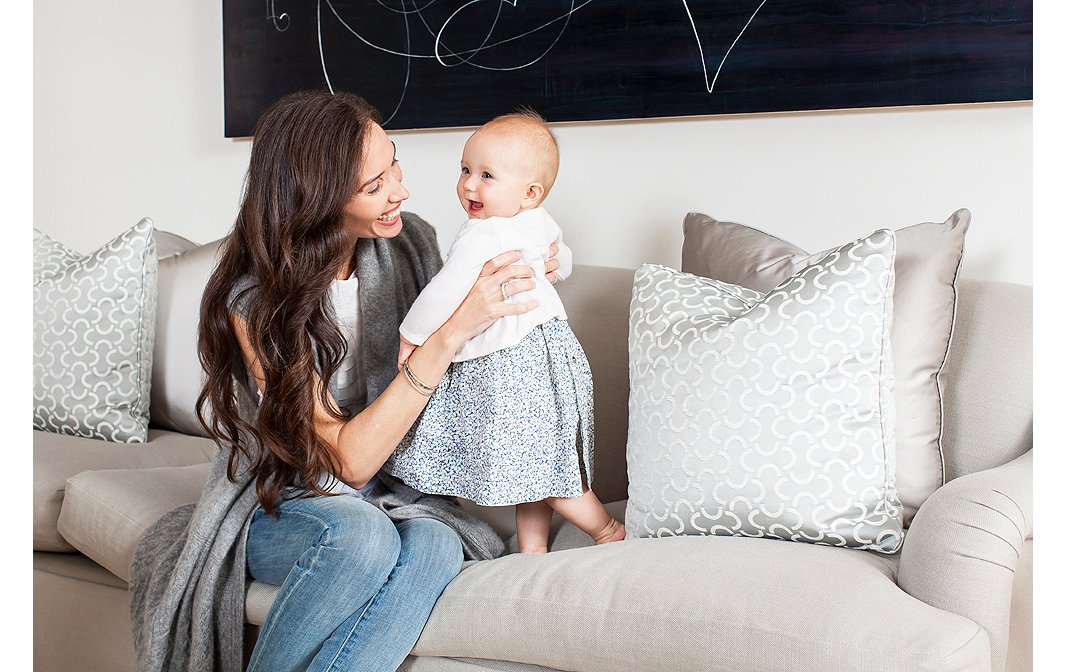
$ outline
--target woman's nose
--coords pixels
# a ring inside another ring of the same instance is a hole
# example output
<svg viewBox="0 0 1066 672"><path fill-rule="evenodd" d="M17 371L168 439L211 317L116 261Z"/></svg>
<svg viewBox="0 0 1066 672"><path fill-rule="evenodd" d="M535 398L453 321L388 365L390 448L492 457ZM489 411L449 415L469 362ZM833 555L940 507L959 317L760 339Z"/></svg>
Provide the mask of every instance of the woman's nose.
<svg viewBox="0 0 1066 672"><path fill-rule="evenodd" d="M406 200L410 195L408 190L404 186L402 182L398 182L396 188L393 193L393 201L399 201Z"/></svg>

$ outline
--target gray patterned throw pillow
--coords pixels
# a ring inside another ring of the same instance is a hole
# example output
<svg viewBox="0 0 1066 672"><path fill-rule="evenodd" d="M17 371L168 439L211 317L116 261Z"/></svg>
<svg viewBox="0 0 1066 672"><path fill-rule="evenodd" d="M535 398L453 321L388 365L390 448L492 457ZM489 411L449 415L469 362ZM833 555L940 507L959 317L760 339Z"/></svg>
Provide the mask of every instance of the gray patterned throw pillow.
<svg viewBox="0 0 1066 672"><path fill-rule="evenodd" d="M628 533L642 537L720 534L772 538L895 552L902 542L902 511L894 483L894 397L889 335L892 312L894 234L883 230L841 247L777 285L768 294L654 265L644 265L636 272L630 316L630 421L627 453L630 487L625 519Z"/></svg>
<svg viewBox="0 0 1066 672"><path fill-rule="evenodd" d="M34 305L34 429L120 442L142 442L147 440L155 318L157 263L152 221L146 218L90 255L79 255L36 229L34 235L33 301Z"/></svg>

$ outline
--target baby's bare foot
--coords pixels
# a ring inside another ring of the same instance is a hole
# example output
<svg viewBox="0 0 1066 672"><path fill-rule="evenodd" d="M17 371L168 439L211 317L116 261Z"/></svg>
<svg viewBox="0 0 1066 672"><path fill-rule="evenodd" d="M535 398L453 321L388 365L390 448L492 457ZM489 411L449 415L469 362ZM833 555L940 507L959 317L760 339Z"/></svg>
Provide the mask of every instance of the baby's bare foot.
<svg viewBox="0 0 1066 672"><path fill-rule="evenodd" d="M624 540L626 536L625 528L620 522L612 518L600 533L594 537L594 541L597 545Z"/></svg>

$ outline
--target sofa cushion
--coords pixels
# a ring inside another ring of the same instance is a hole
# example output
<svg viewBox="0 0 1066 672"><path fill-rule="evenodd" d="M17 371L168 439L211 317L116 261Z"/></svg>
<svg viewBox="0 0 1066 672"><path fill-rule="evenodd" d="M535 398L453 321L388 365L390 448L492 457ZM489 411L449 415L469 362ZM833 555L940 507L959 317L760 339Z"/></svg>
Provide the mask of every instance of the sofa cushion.
<svg viewBox="0 0 1066 672"><path fill-rule="evenodd" d="M797 669L907 671L989 669L989 644L985 632L968 619L931 607L907 595L896 586L891 562L872 553L848 549L736 537L678 537L634 540L539 555L510 555L496 560L467 564L441 595L413 652L417 655L502 659L573 670L577 660L585 671L648 670L784 670Z"/></svg>
<svg viewBox="0 0 1066 672"><path fill-rule="evenodd" d="M640 537L694 534L729 534L774 538L894 552L902 542L902 513L894 485L894 407L890 337L892 303L894 234L886 229L843 246L801 270L765 295L750 289L653 265L642 266L635 275L631 315L630 348L631 389L628 458L630 499L626 514L626 531Z"/></svg>
<svg viewBox="0 0 1066 672"><path fill-rule="evenodd" d="M216 263L216 256L221 241L215 241L159 261L159 283L155 331L154 368L151 393L151 425L196 436L206 436L195 415L195 403L202 386L202 373L197 352L197 341L200 301L208 279Z"/></svg>
<svg viewBox="0 0 1066 672"><path fill-rule="evenodd" d="M959 284L958 311L951 349L942 376L944 387L944 454L947 480L1004 464L1020 456L1033 447L1033 287L1010 283L962 279Z"/></svg>
<svg viewBox="0 0 1066 672"><path fill-rule="evenodd" d="M179 506L198 501L213 464L209 462L181 467L85 471L69 479L58 523L59 532L78 550L123 580L128 582L130 562L137 544L145 531L167 512Z"/></svg>
<svg viewBox="0 0 1066 672"><path fill-rule="evenodd" d="M602 501L620 500L627 497L627 478L625 460L629 387L627 357L628 311L632 290L633 269L575 265L571 277L557 285L558 293L569 315L569 324L585 351L594 379L595 452L594 463L595 482L591 486Z"/></svg>
<svg viewBox="0 0 1066 672"><path fill-rule="evenodd" d="M67 479L83 471L105 469L143 468L165 466L180 466L211 461L215 452L215 444L210 440L151 429L148 433L148 441L143 444L127 444L34 431L33 438L34 485L33 490L33 549L38 551L71 552L76 550L57 530Z"/></svg>
<svg viewBox="0 0 1066 672"><path fill-rule="evenodd" d="M962 259L965 239L971 217L969 211L961 208L943 222L924 222L897 230L896 278L892 340L895 375L895 393L898 421L896 434L897 452L896 486L904 509L904 522L908 525L918 507L945 480L942 453L942 394L938 376L944 364L952 334L955 311L957 276ZM825 256L827 251L811 254L786 241L740 223L718 221L702 213L690 212L685 218L681 270L766 292L804 266Z"/></svg>
<svg viewBox="0 0 1066 672"><path fill-rule="evenodd" d="M155 321L157 262L152 220L146 218L89 255L79 255L34 228L33 327L33 423L34 429L119 442L145 442L147 433Z"/></svg>

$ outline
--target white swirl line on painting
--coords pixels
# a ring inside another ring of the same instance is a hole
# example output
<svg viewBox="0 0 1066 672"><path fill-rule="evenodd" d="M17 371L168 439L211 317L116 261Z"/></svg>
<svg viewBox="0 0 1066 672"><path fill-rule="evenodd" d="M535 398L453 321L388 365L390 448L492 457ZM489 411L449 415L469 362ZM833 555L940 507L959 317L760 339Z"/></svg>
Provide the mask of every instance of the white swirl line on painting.
<svg viewBox="0 0 1066 672"><path fill-rule="evenodd" d="M439 34L435 34L426 21L423 15L419 12L419 17L429 33L435 40L435 45L434 50L438 62L445 67L449 67L441 61L439 54L439 48L444 47L447 51L449 55L456 56L460 61L454 65L466 64L477 65L469 62L484 49L496 28L503 9L503 0L498 5L497 12L492 24L489 28L481 45L470 53L469 58L463 58L445 46L440 39ZM443 32L443 25L440 31Z"/></svg>
<svg viewBox="0 0 1066 672"><path fill-rule="evenodd" d="M689 9L687 0L681 0L691 24L700 54L701 64L703 68L705 83L708 93L713 93L714 86L724 64L730 53L757 14L766 3L767 0L763 0L755 10L745 25L738 34L723 57L712 81L708 82L708 75L705 58L700 38L693 18Z"/></svg>
<svg viewBox="0 0 1066 672"><path fill-rule="evenodd" d="M570 18L576 10L574 0L572 0L570 10L564 14L566 20L553 41L541 54L534 59L524 64L510 67L492 67L471 63L467 60L451 65L444 62L440 55L441 38L447 25L460 13L468 7L483 1L484 0L470 0L451 15L442 25L437 34L434 46L434 55L439 64L445 67L453 67L462 63L468 63L473 66L481 69L493 71L511 71L526 68L536 63L549 53L562 36L569 22ZM550 24L544 24L541 28L545 27Z"/></svg>
<svg viewBox="0 0 1066 672"><path fill-rule="evenodd" d="M271 21L275 29L279 32L285 32L290 24L290 17L288 13L276 14L275 4L274 0L267 0L268 14L267 19ZM284 22L284 27L281 27L281 22Z"/></svg>
<svg viewBox="0 0 1066 672"><path fill-rule="evenodd" d="M411 69L411 58L406 56L405 60L406 70L404 83L398 100L395 107L389 117L382 122L383 126L387 125L395 116L398 112L404 100L409 84ZM406 50L410 51L411 47L410 26L407 14L404 11L403 16L405 31ZM406 8L405 0L400 0L402 9Z"/></svg>
<svg viewBox="0 0 1066 672"><path fill-rule="evenodd" d="M331 94L334 94L335 92L330 81L325 61L322 43L321 18L321 1L316 3L317 35L320 58L323 74L328 88Z"/></svg>
<svg viewBox="0 0 1066 672"><path fill-rule="evenodd" d="M492 48L521 38L541 30L561 20L569 21L570 16L578 10L591 3L594 0L586 0L580 4L576 5L572 1L570 10L559 16L523 33L474 49L457 52L447 51L452 55L471 54L476 52L480 49ZM327 5L341 25L359 40L371 48L394 55L413 58L438 59L436 54L405 53L373 43L363 36L343 19L330 0L325 0ZM421 8L417 8L406 13L416 13L421 17L421 10L429 6L428 4ZM439 38L439 31L435 32L426 24L430 33L435 39ZM512 4L512 0L499 0L497 1ZM475 64L470 64L475 67L486 67Z"/></svg>
<svg viewBox="0 0 1066 672"><path fill-rule="evenodd" d="M418 14L423 10L427 8L436 2L436 0L431 0L420 7L416 5L413 5L413 9L409 11L405 9L398 10L391 7L381 0L376 0L378 5L384 9L391 12L404 15L413 14Z"/></svg>

